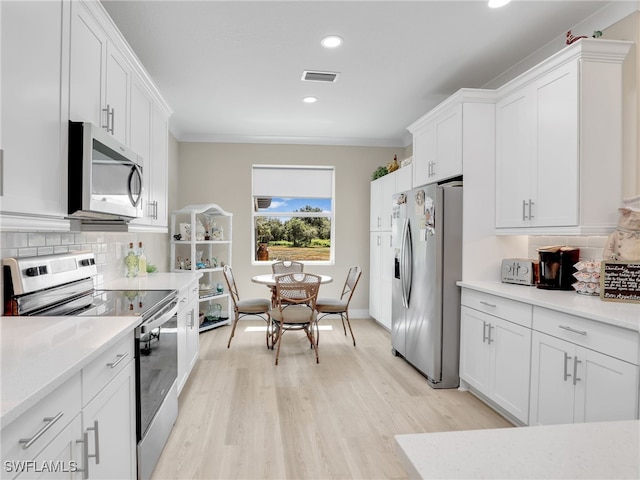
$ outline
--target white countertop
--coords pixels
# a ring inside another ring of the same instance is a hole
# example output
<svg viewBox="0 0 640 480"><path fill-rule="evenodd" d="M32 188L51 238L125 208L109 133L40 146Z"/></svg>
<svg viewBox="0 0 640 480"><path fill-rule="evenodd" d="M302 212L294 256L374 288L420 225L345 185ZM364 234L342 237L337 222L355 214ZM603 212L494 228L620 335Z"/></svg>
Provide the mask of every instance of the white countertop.
<svg viewBox="0 0 640 480"><path fill-rule="evenodd" d="M133 335L133 331L140 321L140 316L122 317L70 317L0 317L0 385L0 429L5 427L32 406L52 392L97 357L104 350L128 335ZM134 290L149 289L164 289L179 290L203 275L199 272L181 272L177 273L157 273L142 277L116 279L105 283L101 288Z"/></svg>
<svg viewBox="0 0 640 480"><path fill-rule="evenodd" d="M572 291L549 290L539 289L535 287L504 283L493 281L462 281L457 283L461 287L501 296L510 299L566 313L636 331L640 331L640 304L602 301L599 296L585 296Z"/></svg>
<svg viewBox="0 0 640 480"><path fill-rule="evenodd" d="M158 273L153 273L146 276L130 278L122 277L106 282L100 288L111 289L136 290L170 289L173 290L179 290L187 285L203 276L202 272L186 270L182 272Z"/></svg>
<svg viewBox="0 0 640 480"><path fill-rule="evenodd" d="M590 423L450 432L399 435L395 436L397 452L410 478L435 479L520 479L524 478L565 479L609 479L640 478L640 455L639 451L640 421Z"/></svg>
<svg viewBox="0 0 640 480"><path fill-rule="evenodd" d="M62 384L99 355L103 350L116 343L127 335L133 335L133 331L140 321L140 316L122 317L16 317L0 317L0 355L1 361L0 428L3 428Z"/></svg>

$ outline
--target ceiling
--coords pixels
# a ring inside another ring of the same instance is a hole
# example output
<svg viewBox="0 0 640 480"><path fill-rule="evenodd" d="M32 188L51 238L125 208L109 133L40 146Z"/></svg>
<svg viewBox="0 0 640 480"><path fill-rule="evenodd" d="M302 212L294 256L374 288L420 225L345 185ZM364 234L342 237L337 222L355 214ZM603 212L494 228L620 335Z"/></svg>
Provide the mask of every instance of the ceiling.
<svg viewBox="0 0 640 480"><path fill-rule="evenodd" d="M589 0L515 1L500 9L489 9L485 1L309 1L276 1L102 0L103 5L140 59L173 110L169 128L179 141L196 141L329 144L342 145L405 146L411 142L406 127L459 88L480 88L552 40L561 43L565 32L611 2ZM303 82L301 78L305 69L340 73L335 83ZM331 51L320 46L320 40L329 33L344 37L344 45ZM309 95L319 98L315 104L303 104L302 98Z"/></svg>

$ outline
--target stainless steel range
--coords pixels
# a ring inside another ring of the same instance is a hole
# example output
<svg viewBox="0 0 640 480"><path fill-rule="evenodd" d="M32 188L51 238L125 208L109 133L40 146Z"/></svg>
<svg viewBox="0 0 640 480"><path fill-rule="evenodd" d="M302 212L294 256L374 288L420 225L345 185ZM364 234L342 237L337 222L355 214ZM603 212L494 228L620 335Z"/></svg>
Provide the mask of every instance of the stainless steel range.
<svg viewBox="0 0 640 480"><path fill-rule="evenodd" d="M105 317L122 316L139 316L141 321L135 332L136 396L137 404L138 478L146 480L150 477L175 421L178 409L177 390L177 292L173 290L117 290L95 289L93 277L97 274L94 253L82 251L64 254L35 257L7 258L2 260L4 279L4 314L26 316L44 315L51 316L96 316Z"/></svg>

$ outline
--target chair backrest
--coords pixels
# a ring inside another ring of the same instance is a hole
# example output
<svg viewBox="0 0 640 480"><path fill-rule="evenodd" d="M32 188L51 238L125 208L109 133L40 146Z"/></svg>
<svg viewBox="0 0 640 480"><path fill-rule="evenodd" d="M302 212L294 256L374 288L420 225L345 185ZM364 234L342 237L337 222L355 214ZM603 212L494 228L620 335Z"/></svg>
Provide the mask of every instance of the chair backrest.
<svg viewBox="0 0 640 480"><path fill-rule="evenodd" d="M293 304L303 304L308 306L313 310L315 306L320 285L321 276L305 273L290 273L276 276L276 304L281 310Z"/></svg>
<svg viewBox="0 0 640 480"><path fill-rule="evenodd" d="M239 300L239 296L235 280L231 266L225 265L223 269L224 276L228 287L228 290L234 304L235 309Z"/></svg>
<svg viewBox="0 0 640 480"><path fill-rule="evenodd" d="M347 306L351 299L360 278L362 271L359 266L352 266L349 270L342 292L341 297L344 301L346 296Z"/></svg>
<svg viewBox="0 0 640 480"><path fill-rule="evenodd" d="M272 268L273 274L301 273L304 269L304 264L300 262L294 261L277 261L272 264Z"/></svg>

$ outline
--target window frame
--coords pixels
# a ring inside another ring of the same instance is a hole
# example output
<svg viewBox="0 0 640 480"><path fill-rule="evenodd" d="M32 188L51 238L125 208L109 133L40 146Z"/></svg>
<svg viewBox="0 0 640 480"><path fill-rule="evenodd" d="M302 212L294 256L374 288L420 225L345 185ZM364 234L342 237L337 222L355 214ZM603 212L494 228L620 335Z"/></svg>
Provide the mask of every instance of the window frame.
<svg viewBox="0 0 640 480"><path fill-rule="evenodd" d="M330 233L330 249L329 260L305 260L293 259L311 265L335 265L335 246L336 242L335 233L336 218L335 173L335 166L317 165L287 165L253 164L251 171L251 194L250 198L251 218L250 226L251 232L251 266L270 265L275 261L273 260L260 261L256 259L256 251L258 247L258 242L256 236L256 220L258 217L275 218L281 218L285 217L292 218L296 217L317 218L328 218L331 224ZM331 175L331 195L328 197L304 197L286 194L275 196L271 196L271 198L330 198L331 202L331 208L330 212L268 212L256 210L255 205L255 198L259 196L255 194L254 181L254 177L256 169L278 169L282 170L285 176L287 170L309 170L311 176L313 170L321 170L330 171Z"/></svg>

